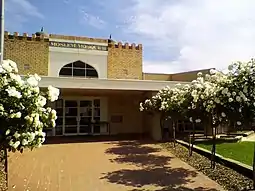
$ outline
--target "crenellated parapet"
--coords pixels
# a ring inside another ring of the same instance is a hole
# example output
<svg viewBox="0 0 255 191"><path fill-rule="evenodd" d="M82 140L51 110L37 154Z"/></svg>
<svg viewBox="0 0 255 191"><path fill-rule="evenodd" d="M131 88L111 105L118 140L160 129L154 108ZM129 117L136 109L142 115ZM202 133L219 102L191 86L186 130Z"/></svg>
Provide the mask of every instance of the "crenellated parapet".
<svg viewBox="0 0 255 191"><path fill-rule="evenodd" d="M52 39L66 40L75 41L80 41L99 43L106 43L109 41L106 39L97 38L93 38L82 36L73 36L67 35L53 34L49 34L49 37Z"/></svg>
<svg viewBox="0 0 255 191"><path fill-rule="evenodd" d="M111 42L110 44L109 42L109 47L113 48L122 49L127 49L138 50L142 50L142 44L138 44L138 45L134 43L131 44L127 43L118 42L118 43Z"/></svg>
<svg viewBox="0 0 255 191"><path fill-rule="evenodd" d="M7 31L6 30L4 34L5 40L14 40L14 39L18 40L33 41L49 41L49 36L45 34L38 35L34 34L33 33L30 37L28 33L18 34L20 33L16 32L11 33Z"/></svg>

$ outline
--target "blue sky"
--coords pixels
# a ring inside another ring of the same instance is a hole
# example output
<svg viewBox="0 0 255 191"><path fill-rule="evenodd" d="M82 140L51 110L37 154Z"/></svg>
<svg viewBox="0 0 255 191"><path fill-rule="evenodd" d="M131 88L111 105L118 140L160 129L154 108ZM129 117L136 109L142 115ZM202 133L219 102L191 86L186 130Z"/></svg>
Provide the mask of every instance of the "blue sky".
<svg viewBox="0 0 255 191"><path fill-rule="evenodd" d="M43 26L48 33L107 38L112 34L112 38L117 41L133 43L142 43L144 48L144 72L150 72L169 73L214 67L223 69L233 61L239 60L244 61L254 57L255 49L255 13L252 8L255 7L255 1L251 0L205 0L207 1L196 0L99 0L5 0L6 4L5 11L5 26L7 31L14 32L27 32L31 34L39 30Z"/></svg>

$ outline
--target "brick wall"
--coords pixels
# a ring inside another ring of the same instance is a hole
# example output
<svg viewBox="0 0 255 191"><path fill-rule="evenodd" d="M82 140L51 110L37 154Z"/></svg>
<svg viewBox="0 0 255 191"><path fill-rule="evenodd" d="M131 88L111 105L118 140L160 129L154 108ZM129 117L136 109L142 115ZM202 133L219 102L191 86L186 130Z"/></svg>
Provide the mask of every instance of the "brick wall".
<svg viewBox="0 0 255 191"><path fill-rule="evenodd" d="M210 73L210 69L205 69L203 70L199 70L186 72L180 73L172 74L172 79L170 80L175 81L191 81L197 79L197 74L198 72L202 72L203 75L208 74Z"/></svg>
<svg viewBox="0 0 255 191"><path fill-rule="evenodd" d="M198 72L202 72L203 75L208 74L209 74L210 70L211 69L205 69L201 70L191 71L186 72L171 74L166 74L148 73L143 73L143 79L146 80L151 80L168 81L185 81L187 82L198 79L197 78L197 74Z"/></svg>
<svg viewBox="0 0 255 191"><path fill-rule="evenodd" d="M121 134L138 133L142 133L144 132L143 125L143 113L139 111L139 105L142 100L143 97L139 95L134 95L130 96L126 95L125 94L124 90L123 92L124 93L113 96L109 96L108 99L108 114L110 123L111 133L112 134ZM123 121L119 123L115 123L111 121L111 116L122 116Z"/></svg>
<svg viewBox="0 0 255 191"><path fill-rule="evenodd" d="M171 79L171 74L164 74L148 73L143 73L143 80L153 80L166 81L170 81Z"/></svg>
<svg viewBox="0 0 255 191"><path fill-rule="evenodd" d="M108 53L108 78L113 79L137 79L142 80L143 76L142 71L142 46L140 43L137 47L135 44L130 45L126 43L124 45L120 43L116 44L111 43L109 44Z"/></svg>
<svg viewBox="0 0 255 191"><path fill-rule="evenodd" d="M47 76L48 74L48 66L49 46L48 39L42 36L40 37L36 37L35 35L29 36L25 32L22 36L17 33L15 33L11 35L9 33L5 32L4 53L4 59L10 59L17 63L19 71L19 74L28 74L28 73L32 74L36 73L39 75L43 76Z"/></svg>

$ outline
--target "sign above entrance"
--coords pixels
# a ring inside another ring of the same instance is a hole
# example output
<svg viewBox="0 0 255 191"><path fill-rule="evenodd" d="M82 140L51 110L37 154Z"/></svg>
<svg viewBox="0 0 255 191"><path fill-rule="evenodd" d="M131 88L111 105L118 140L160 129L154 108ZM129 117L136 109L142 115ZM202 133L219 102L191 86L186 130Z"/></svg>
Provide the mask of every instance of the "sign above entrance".
<svg viewBox="0 0 255 191"><path fill-rule="evenodd" d="M76 43L66 42L50 41L49 44L49 46L53 47L64 48L74 48L90 50L106 51L108 50L108 46L97 45L89 44Z"/></svg>

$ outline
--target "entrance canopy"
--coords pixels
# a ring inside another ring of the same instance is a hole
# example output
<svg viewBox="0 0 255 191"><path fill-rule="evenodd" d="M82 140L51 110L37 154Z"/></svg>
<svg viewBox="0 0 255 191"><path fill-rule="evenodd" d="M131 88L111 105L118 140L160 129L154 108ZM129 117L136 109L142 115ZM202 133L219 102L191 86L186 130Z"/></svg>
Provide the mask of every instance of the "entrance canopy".
<svg viewBox="0 0 255 191"><path fill-rule="evenodd" d="M172 87L173 87L178 83L182 84L184 85L189 83L189 82L167 81L162 81L140 80L134 80L124 79L126 80L118 79L87 79L81 78L59 77L42 77L42 79L39 84L39 86L43 88L48 86L51 85L58 88L63 89L81 89L100 90L98 89L105 90L126 90L147 91L157 91L167 86Z"/></svg>

